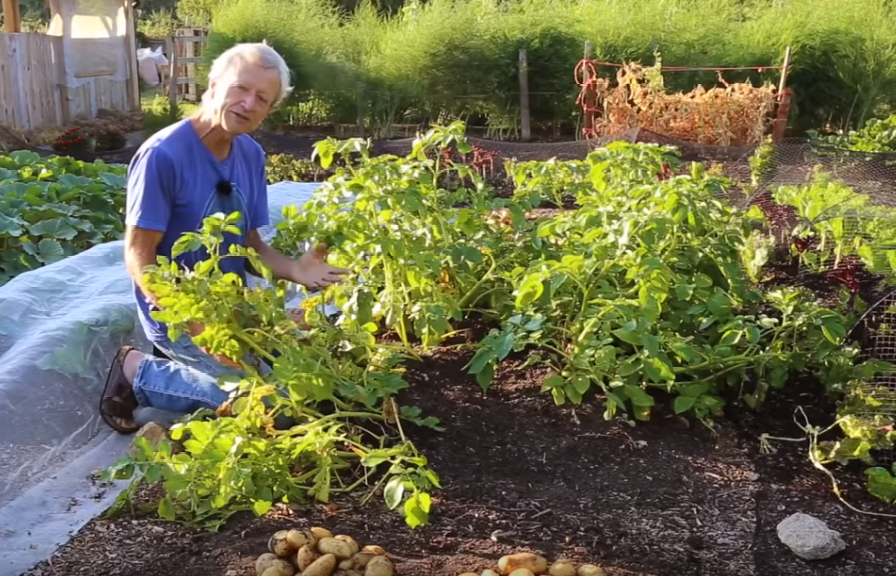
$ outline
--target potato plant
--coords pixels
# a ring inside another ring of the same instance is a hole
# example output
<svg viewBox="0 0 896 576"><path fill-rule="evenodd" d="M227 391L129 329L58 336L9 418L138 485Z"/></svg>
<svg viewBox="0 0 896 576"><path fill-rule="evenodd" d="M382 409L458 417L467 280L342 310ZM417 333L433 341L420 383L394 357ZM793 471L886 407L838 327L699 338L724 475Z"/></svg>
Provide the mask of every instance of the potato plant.
<svg viewBox="0 0 896 576"><path fill-rule="evenodd" d="M334 493L351 491L371 483L370 496L382 489L388 507L400 510L411 528L426 523L430 505L430 489L439 486L439 479L405 434L401 422L437 427L436 419L420 417L418 408L396 405L395 394L407 386L400 374L398 354L388 346L377 344L369 327L336 328L312 308L306 311L304 320L311 328L302 332L285 307L284 288L245 287L237 276L220 271L223 258L245 258L273 284L271 272L251 249L233 247L228 254L219 249L224 234L232 231L239 214L207 217L200 232L186 234L175 244L173 255L202 248L212 256L189 272L164 258L147 272L148 288L159 297L162 309L155 317L166 323L174 340L193 322L202 322L206 329L194 340L212 352L241 361L244 376L222 379L222 386L231 391L233 400L218 410L216 419L204 409L171 429L171 439L184 448L176 452L169 441L155 446L138 438L136 455L119 461L110 471L114 478L136 477L154 483L161 481L167 495L159 502L159 515L171 519L178 517L215 527L237 510L250 509L261 516L280 500L295 502L310 497L327 503ZM285 417L291 424L278 427L276 421Z"/></svg>
<svg viewBox="0 0 896 576"><path fill-rule="evenodd" d="M149 272L150 289L163 299L159 316L177 337L194 320L207 326L195 342L243 362L246 377L222 384L235 391L235 399L212 420L199 413L171 430L182 451L138 441L139 455L116 465L117 476L162 481L166 492L158 511L167 518L181 516L215 524L239 508L264 514L274 502L312 497L320 500L373 483L368 496L380 492L388 508L401 511L410 527L426 523L438 478L407 436L403 422L438 428L438 422L411 406L398 406L396 396L408 385L401 376L403 360L442 343L477 317L490 325L489 334L470 347L469 371L486 392L501 362L514 355L551 369L542 387L559 403L603 402L606 419L647 420L661 391L678 414L692 415L709 426L731 397L756 408L797 373L814 373L845 406L856 399L856 384L883 368L876 362L857 363L858 348L846 342L847 310L823 308L809 290L764 284L764 269L771 255L768 222L759 209L740 210L721 199L728 182L695 164L683 171L673 148L615 143L579 161L507 163L517 187L512 198L496 198L475 169L455 160L471 150L458 123L420 135L408 157L371 156L368 141L324 139L315 150L322 166L334 172L305 206L286 208L273 245L295 255L320 242L329 245L331 262L357 274L303 302L309 328L301 331L285 307L284 287L248 289L235 276L220 273L221 258L245 258L271 282L270 274L252 251L237 248L220 255L219 242L240 214L209 217L200 232L183 236L175 251L204 249L214 256L188 274L164 259ZM841 448L825 446L832 459L849 458L873 445L862 425ZM318 312L323 301L333 301L341 311L334 323ZM562 205L569 197L576 203L569 211L539 211L542 204ZM294 420L288 427L274 425L285 416Z"/></svg>
<svg viewBox="0 0 896 576"><path fill-rule="evenodd" d="M770 389L781 388L795 372L810 368L832 379L845 378L858 350L842 346L848 319L840 313L818 307L810 293L796 289L759 287L752 281L768 258L752 244L763 218L756 208L744 213L718 199L725 182L695 165L689 174L668 178L667 165L676 163L671 149L615 144L591 154L585 161L560 164L527 163L516 168L517 197L544 197L556 189L574 192L578 208L541 222L528 241L536 243L542 254L505 276L514 288L514 311L484 341L468 367L486 389L498 363L511 352L530 348L530 363L546 363L555 371L543 384L559 403L579 403L594 388L603 395L608 419L629 409L637 419L648 419L654 401L650 388L664 389L674 395L674 410L704 419L720 412L725 391L733 387L750 406L759 407Z"/></svg>
<svg viewBox="0 0 896 576"><path fill-rule="evenodd" d="M372 322L379 328L394 330L407 347L414 338L427 347L435 346L475 309L498 315L511 304L511 287L500 272L526 260L516 241L523 236L491 223L487 216L504 208L516 225L523 226L526 204L494 198L474 167L445 158L441 151L453 146L462 153L472 150L463 137L461 123L433 130L416 141L409 157L370 156L367 142L357 139L340 142L330 139L318 143L315 154L326 169L336 158L349 159L315 194L307 206L286 208L273 245L285 252L297 255L311 243L324 242L333 248L333 264L359 271L358 280L330 289L327 294L343 311L341 324L362 326ZM464 183L449 190L442 185Z"/></svg>
<svg viewBox="0 0 896 576"><path fill-rule="evenodd" d="M545 363L555 371L543 384L558 402L580 403L593 390L603 396L608 418L627 413L646 420L654 403L652 387L673 393L675 411L707 419L721 411L725 393L731 388L752 406L759 407L770 389L779 388L797 371L816 369L832 381L847 378L857 351L842 344L848 318L839 312L818 307L809 292L788 288L768 290L756 285L771 252L762 234L766 221L759 210L741 211L718 198L728 182L695 165L689 173L673 177L680 169L673 148L615 143L581 161L510 163L517 190L511 199L496 199L474 171L450 160L445 150L469 151L460 124L434 129L418 139L409 157L370 157L364 140L323 141L316 150L324 166L336 159L351 157L303 208L287 208L276 242L281 249L297 251L310 239L334 245L334 263L363 270L357 279L328 292L343 311L341 326L375 324L378 330L395 329L406 346L415 335L425 347L438 345L464 320L475 314L498 324L477 347L468 369L487 390L499 363L513 353L527 352L529 363ZM526 217L544 203L558 205L571 196L576 209L547 217ZM446 189L446 181L467 184Z"/></svg>

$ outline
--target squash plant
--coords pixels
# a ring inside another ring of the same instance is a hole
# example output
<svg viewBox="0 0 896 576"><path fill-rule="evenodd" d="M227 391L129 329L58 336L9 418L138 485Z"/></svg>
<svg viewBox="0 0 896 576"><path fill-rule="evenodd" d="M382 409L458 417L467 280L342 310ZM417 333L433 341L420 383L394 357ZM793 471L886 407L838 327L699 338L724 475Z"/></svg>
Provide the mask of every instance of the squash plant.
<svg viewBox="0 0 896 576"><path fill-rule="evenodd" d="M89 163L65 157L43 158L31 151L17 151L0 157L0 286L20 273L38 268L85 250L97 244L122 238L123 230L123 213L125 198L125 166L109 165L100 161Z"/></svg>

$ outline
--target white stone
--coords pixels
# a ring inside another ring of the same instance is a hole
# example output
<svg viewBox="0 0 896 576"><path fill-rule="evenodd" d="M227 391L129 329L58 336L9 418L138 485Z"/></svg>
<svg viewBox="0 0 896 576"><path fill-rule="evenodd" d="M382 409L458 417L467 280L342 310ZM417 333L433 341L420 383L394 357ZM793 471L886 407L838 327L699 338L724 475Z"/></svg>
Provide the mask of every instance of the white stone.
<svg viewBox="0 0 896 576"><path fill-rule="evenodd" d="M777 534L779 538L794 554L806 560L821 560L829 558L845 550L846 546L839 532L830 529L823 521L802 513L796 513L781 521L777 527Z"/></svg>

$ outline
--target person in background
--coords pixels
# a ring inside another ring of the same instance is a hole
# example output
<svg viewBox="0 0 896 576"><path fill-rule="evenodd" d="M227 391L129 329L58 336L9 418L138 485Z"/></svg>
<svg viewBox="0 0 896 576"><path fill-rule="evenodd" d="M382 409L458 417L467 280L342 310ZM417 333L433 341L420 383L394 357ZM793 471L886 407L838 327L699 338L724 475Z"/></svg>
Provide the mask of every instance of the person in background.
<svg viewBox="0 0 896 576"><path fill-rule="evenodd" d="M326 264L326 246L320 246L294 260L281 254L264 242L258 229L269 224L265 152L250 134L291 91L289 70L283 58L266 43L237 44L218 56L211 66L208 87L195 114L156 133L141 146L128 167L124 251L126 268L132 280L140 324L157 352L147 356L129 345L119 349L112 362L100 402L100 413L106 424L124 435L139 430L134 411L143 406L185 415L201 408L216 410L228 400L228 394L217 385L220 376L240 370L234 359L211 355L191 341L204 327L194 324L191 334L170 342L166 326L150 317L159 304L143 283L143 270L163 255L171 259L172 244L184 233L197 231L206 217L216 213L241 213L240 235L227 236L226 241L253 248L277 277L315 290L337 282L349 272ZM232 258L222 261L222 270L238 274L246 282L246 259ZM173 259L190 270L202 259L198 251Z"/></svg>

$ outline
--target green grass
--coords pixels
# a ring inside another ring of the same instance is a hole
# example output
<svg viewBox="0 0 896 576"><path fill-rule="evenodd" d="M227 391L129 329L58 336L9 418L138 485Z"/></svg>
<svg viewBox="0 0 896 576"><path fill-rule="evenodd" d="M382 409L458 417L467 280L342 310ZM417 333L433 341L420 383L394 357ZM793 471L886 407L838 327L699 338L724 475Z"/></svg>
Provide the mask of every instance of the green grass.
<svg viewBox="0 0 896 576"><path fill-rule="evenodd" d="M177 109L172 115L169 97L153 90L146 90L141 93L141 106L143 113L143 128L146 133L153 133L193 113L199 107L197 103L179 101Z"/></svg>
<svg viewBox="0 0 896 576"><path fill-rule="evenodd" d="M433 0L422 5L409 3L398 16L385 20L364 4L352 15L341 14L325 0L230 0L217 10L212 21L211 56L238 41L266 40L283 53L294 70L297 89L294 101L303 105L282 110L281 118L295 123L321 122L354 123L360 106L373 125L461 118L472 123L488 123L492 128L515 130L518 116L517 52L523 47L529 52L532 115L535 124L573 125L580 112L576 107L573 68L582 55L584 41L591 40L598 58L613 61L636 60L652 64L654 50L661 51L664 64L697 66L780 65L787 45L793 46L793 66L789 84L796 91L791 127L799 132L828 123L838 127L856 127L872 116L887 113L896 103L896 8L887 0L577 0ZM667 88L677 90L717 81L714 73L666 73ZM778 81L776 71L760 74L726 73L726 80Z"/></svg>

